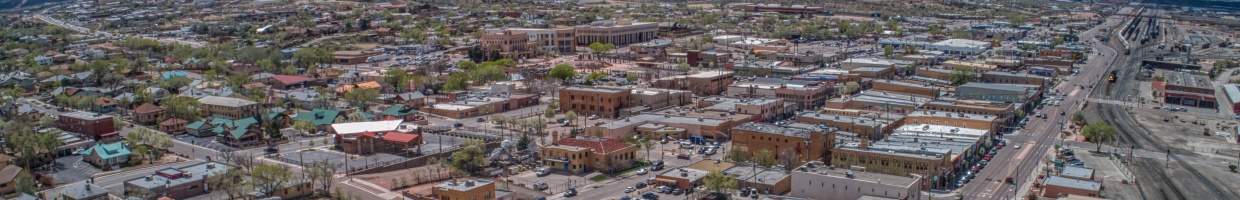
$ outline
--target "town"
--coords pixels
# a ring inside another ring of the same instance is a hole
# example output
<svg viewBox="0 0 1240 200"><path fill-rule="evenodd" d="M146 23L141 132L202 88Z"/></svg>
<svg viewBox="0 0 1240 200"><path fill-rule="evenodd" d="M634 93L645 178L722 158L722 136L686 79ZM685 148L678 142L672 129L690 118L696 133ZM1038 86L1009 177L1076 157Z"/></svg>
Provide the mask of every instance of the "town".
<svg viewBox="0 0 1240 200"><path fill-rule="evenodd" d="M0 3L0 198L25 200L322 199L404 200L685 199L851 200L982 199L1240 199L1240 45L1240 4L1228 1L1022 0L818 0L814 1L660 0L25 0Z"/></svg>

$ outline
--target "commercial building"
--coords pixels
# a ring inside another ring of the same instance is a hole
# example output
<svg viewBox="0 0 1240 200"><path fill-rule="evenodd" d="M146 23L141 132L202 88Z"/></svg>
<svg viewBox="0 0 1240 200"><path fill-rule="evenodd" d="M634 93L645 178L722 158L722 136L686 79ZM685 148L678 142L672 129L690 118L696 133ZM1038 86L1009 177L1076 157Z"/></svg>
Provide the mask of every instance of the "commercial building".
<svg viewBox="0 0 1240 200"><path fill-rule="evenodd" d="M682 167L674 169L667 170L655 177L655 184L665 186L682 189L691 189L702 184L702 179L711 172L708 171L686 167Z"/></svg>
<svg viewBox="0 0 1240 200"><path fill-rule="evenodd" d="M434 104L429 107L428 112L442 116L457 119L502 112L533 106L538 104L538 94L518 94L502 93L480 92L468 92L456 95L454 101Z"/></svg>
<svg viewBox="0 0 1240 200"><path fill-rule="evenodd" d="M631 168L636 158L636 153L637 147L617 139L597 138L565 138L554 142L552 145L545 146L541 148L541 156L543 159L543 166L551 169L558 170L568 173L577 174L591 171L608 172L612 172Z"/></svg>
<svg viewBox="0 0 1240 200"><path fill-rule="evenodd" d="M661 108L686 105L692 103L693 100L692 95L689 91L652 88L634 88L630 90L630 99L624 107L629 108L657 109ZM632 111L636 109L628 109Z"/></svg>
<svg viewBox="0 0 1240 200"><path fill-rule="evenodd" d="M261 128L256 117L246 117L233 120L223 116L212 116L214 117L205 118L185 125L185 128L189 134L200 137L209 137L214 136L219 141L226 144L237 147L246 147L258 144L262 138L261 133Z"/></svg>
<svg viewBox="0 0 1240 200"><path fill-rule="evenodd" d="M1055 198L1070 195L1076 195L1092 197L1098 197L1102 188L1102 184L1098 182L1093 181L1068 178L1057 176L1050 176L1043 181L1044 189L1041 197Z"/></svg>
<svg viewBox="0 0 1240 200"><path fill-rule="evenodd" d="M587 25L575 26L575 32L577 45L584 46L593 43L605 43L617 45L624 45L645 42L657 38L658 26L656 23L644 22L633 22L625 20L615 21L606 20L604 21L597 21Z"/></svg>
<svg viewBox="0 0 1240 200"><path fill-rule="evenodd" d="M813 124L824 124L829 127L838 129L840 131L854 133L865 139L872 140L879 140L897 127L893 121L887 119L826 113L821 113L808 111L798 114L794 120L800 123Z"/></svg>
<svg viewBox="0 0 1240 200"><path fill-rule="evenodd" d="M489 32L482 35L479 39L479 48L486 53L494 53L506 58L512 58L516 59L529 57L533 53L530 49L532 45L529 40L530 37L525 32L517 32L510 30L504 30L497 32Z"/></svg>
<svg viewBox="0 0 1240 200"><path fill-rule="evenodd" d="M983 100L1001 102L1021 104L1023 105L1041 100L1042 93L1040 85L1008 84L984 83L970 82L956 88L956 94L958 98L963 99Z"/></svg>
<svg viewBox="0 0 1240 200"><path fill-rule="evenodd" d="M116 129L112 116L82 111L74 111L60 114L56 122L56 128L60 129L67 132L77 133L95 140L102 140L114 138L119 135Z"/></svg>
<svg viewBox="0 0 1240 200"><path fill-rule="evenodd" d="M631 90L626 88L590 87L578 87L574 86L560 89L559 94L559 106L564 112L572 111L582 116L596 115L601 117L614 118L619 117L624 106L629 105Z"/></svg>
<svg viewBox="0 0 1240 200"><path fill-rule="evenodd" d="M643 113L619 119L596 126L586 127L586 135L609 138L624 138L640 132L642 126L666 127L680 129L673 137L688 139L695 142L701 142L705 139L721 139L730 137L731 128L743 123L754 121L754 115L723 113L719 112L697 116L693 116L687 113Z"/></svg>
<svg viewBox="0 0 1240 200"><path fill-rule="evenodd" d="M922 175L936 181L923 185L921 189L939 188L945 186L953 179L965 171L969 170L968 166L979 160L984 153L982 149L990 142L989 130L972 129L939 125L919 124L906 124L894 130L892 134L878 141L872 143L864 140L859 142L845 142L832 151L832 165L838 167L864 167L866 171L903 176L914 174Z"/></svg>
<svg viewBox="0 0 1240 200"><path fill-rule="evenodd" d="M899 81L884 79L880 79L869 82L872 90L889 92L910 95L915 95L930 98L935 98L939 97L941 92L938 87L928 85L928 84Z"/></svg>
<svg viewBox="0 0 1240 200"><path fill-rule="evenodd" d="M357 122L332 124L331 126L334 137L336 147L345 153L366 155L376 153L382 153L403 154L409 151L415 151L422 143L421 133L416 132L416 126L402 124L403 120L387 120L385 121Z"/></svg>
<svg viewBox="0 0 1240 200"><path fill-rule="evenodd" d="M734 8L744 11L751 12L775 12L785 14L793 14L808 15L828 13L828 11L823 7L818 6L796 5L768 4L760 4L742 3L737 5L733 5Z"/></svg>
<svg viewBox="0 0 1240 200"><path fill-rule="evenodd" d="M1193 74L1186 72L1159 70L1162 80L1156 80L1151 82L1154 92L1154 96L1162 99L1164 103L1168 104L1199 107L1206 108L1217 108L1217 103L1214 88L1210 78L1202 75Z"/></svg>
<svg viewBox="0 0 1240 200"><path fill-rule="evenodd" d="M93 181L86 181L62 186L59 192L59 196L55 199L74 200L109 200L110 198L107 188L94 184Z"/></svg>
<svg viewBox="0 0 1240 200"><path fill-rule="evenodd" d="M1049 84L1050 82L1048 78L1041 76L1027 73L999 71L988 71L981 74L981 82L991 83L1012 84L1036 85L1043 86Z"/></svg>
<svg viewBox="0 0 1240 200"><path fill-rule="evenodd" d="M1094 169L1089 168L1085 167L1071 166L1064 166L1060 172L1059 176L1067 178L1082 180L1088 180L1092 181L1095 177L1094 178L1095 173Z"/></svg>
<svg viewBox="0 0 1240 200"><path fill-rule="evenodd" d="M789 104L785 103L782 99L774 98L737 98L716 96L702 99L697 103L697 107L708 111L729 112L757 116L760 121L768 121L786 117L791 114L791 109Z"/></svg>
<svg viewBox="0 0 1240 200"><path fill-rule="evenodd" d="M990 49L991 43L965 39L949 39L932 43L924 41L913 41L898 39L882 39L878 43L885 46L892 46L897 49L901 49L905 46L910 46L927 50L942 52L946 54L961 55L974 55L982 53Z"/></svg>
<svg viewBox="0 0 1240 200"><path fill-rule="evenodd" d="M752 80L742 81L736 82L729 86L725 94L726 96L735 97L746 97L750 98L755 97L780 98L786 102L793 103L796 109L803 109L816 108L825 104L827 98L831 96L833 88L817 81L796 80L776 78L756 78Z"/></svg>
<svg viewBox="0 0 1240 200"><path fill-rule="evenodd" d="M909 113L895 123L900 124L922 124L939 125L975 129L991 132L1000 130L1002 123L996 116L990 115L965 113L928 110L923 110Z"/></svg>
<svg viewBox="0 0 1240 200"><path fill-rule="evenodd" d="M949 112L972 114L989 115L994 116L1002 123L1011 123L1015 122L1014 115L1016 111L1012 103L1008 103L982 100L968 100L952 98L939 98L926 103L923 108L927 110L933 110Z"/></svg>
<svg viewBox="0 0 1240 200"><path fill-rule="evenodd" d="M660 78L652 81L652 87L659 88L690 91L699 96L705 96L718 95L724 91L734 82L733 73L725 71L705 71L687 75L682 75Z"/></svg>
<svg viewBox="0 0 1240 200"><path fill-rule="evenodd" d="M869 111L886 115L894 114L899 115L916 111L923 105L932 99L917 95L911 95L881 91L867 90L847 98L833 99L827 103L827 108L836 109L849 109ZM886 118L894 118L892 117L883 117Z"/></svg>
<svg viewBox="0 0 1240 200"><path fill-rule="evenodd" d="M841 167L833 167L820 162L809 162L792 171L791 177L792 187L788 196L812 199L861 199L867 196L888 199L922 199L921 188L923 184L923 179L921 175L913 174L905 176L901 176L869 172Z"/></svg>
<svg viewBox="0 0 1240 200"><path fill-rule="evenodd" d="M804 162L819 160L829 157L829 152L834 142L831 133L835 130L826 128L828 126L819 126L796 123L784 125L751 122L740 125L733 128L732 147L734 152L744 152L751 156L755 155L759 152L767 152L774 156L777 161L785 166L797 166Z"/></svg>
<svg viewBox="0 0 1240 200"><path fill-rule="evenodd" d="M206 96L199 99L199 107L205 116L223 116L232 119L237 119L257 116L261 111L257 102L239 98L215 96Z"/></svg>
<svg viewBox="0 0 1240 200"><path fill-rule="evenodd" d="M444 200L490 200L497 199L496 188L495 182L490 179L485 179L479 178L460 181L454 179L452 180L442 182L434 186L432 190L432 195L435 199Z"/></svg>
<svg viewBox="0 0 1240 200"><path fill-rule="evenodd" d="M148 200L153 200L165 197L177 199L186 199L211 192L211 190L207 185L207 181L210 177L222 174L233 168L232 166L222 163L210 161L179 168L166 168L156 171L154 174L128 180L124 182L124 195L130 198L134 198Z"/></svg>
<svg viewBox="0 0 1240 200"><path fill-rule="evenodd" d="M1223 86L1225 94L1227 97L1228 102L1231 106L1234 113L1240 113L1240 84L1227 84Z"/></svg>
<svg viewBox="0 0 1240 200"><path fill-rule="evenodd" d="M737 188L742 189L752 189L762 194L777 195L782 195L787 193L792 189L790 172L784 169L769 168L748 166L735 166L722 171L723 174L734 177L737 181Z"/></svg>

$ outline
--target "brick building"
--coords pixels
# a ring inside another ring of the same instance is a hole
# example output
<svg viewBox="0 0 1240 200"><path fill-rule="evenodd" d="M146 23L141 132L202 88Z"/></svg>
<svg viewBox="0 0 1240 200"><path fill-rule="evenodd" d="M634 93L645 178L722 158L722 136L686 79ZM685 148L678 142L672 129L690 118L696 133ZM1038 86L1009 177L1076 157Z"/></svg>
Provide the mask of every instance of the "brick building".
<svg viewBox="0 0 1240 200"><path fill-rule="evenodd" d="M652 87L659 88L692 91L695 95L704 96L718 95L727 89L734 81L733 73L724 71L706 71L692 74L666 77L657 79L652 82Z"/></svg>
<svg viewBox="0 0 1240 200"><path fill-rule="evenodd" d="M595 115L608 118L615 118L620 116L621 112L625 105L629 105L630 97L630 89L624 88L590 87L566 87L559 90L559 106L564 112L573 111L582 116Z"/></svg>
<svg viewBox="0 0 1240 200"><path fill-rule="evenodd" d="M594 43L607 43L617 45L624 45L645 42L657 38L658 26L656 23L642 22L634 22L622 20L616 21L604 20L606 21L597 21L587 25L576 26L575 31L577 44L582 46Z"/></svg>
<svg viewBox="0 0 1240 200"><path fill-rule="evenodd" d="M81 111L62 113L57 119L56 123L56 127L67 132L77 133L95 140L103 140L112 138L118 135L112 116Z"/></svg>
<svg viewBox="0 0 1240 200"><path fill-rule="evenodd" d="M583 173L591 171L608 172L623 170L632 167L637 155L637 147L617 139L593 138L565 138L554 142L552 145L545 146L541 148L541 156L543 159L543 166L553 169L573 174Z"/></svg>
<svg viewBox="0 0 1240 200"><path fill-rule="evenodd" d="M212 96L207 96L199 99L201 112L206 116L221 116L233 119L237 119L249 117L256 117L260 113L259 104L256 102L244 99L230 97Z"/></svg>
<svg viewBox="0 0 1240 200"><path fill-rule="evenodd" d="M778 125L766 123L754 123L750 122L733 128L732 136L733 151L745 152L752 156L758 152L770 152L783 166L798 166L803 162L819 160L829 157L829 152L835 142L831 134L834 130L819 126L796 123L785 125Z"/></svg>
<svg viewBox="0 0 1240 200"><path fill-rule="evenodd" d="M444 200L493 200L498 198L496 192L496 185L494 181L490 179L480 179L471 179L462 181L454 180L445 181L435 185L432 189L432 195L435 199Z"/></svg>

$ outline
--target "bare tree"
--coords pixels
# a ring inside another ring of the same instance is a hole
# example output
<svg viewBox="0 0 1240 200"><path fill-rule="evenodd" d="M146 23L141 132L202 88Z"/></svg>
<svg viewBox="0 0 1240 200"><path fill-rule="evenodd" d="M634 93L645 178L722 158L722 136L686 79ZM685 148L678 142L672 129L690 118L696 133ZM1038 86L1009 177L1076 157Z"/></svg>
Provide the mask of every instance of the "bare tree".
<svg viewBox="0 0 1240 200"><path fill-rule="evenodd" d="M312 163L307 166L304 172L307 174L307 178L314 189L315 193L327 193L332 183L334 174L336 169L330 165L331 164L325 161L319 161L321 162Z"/></svg>

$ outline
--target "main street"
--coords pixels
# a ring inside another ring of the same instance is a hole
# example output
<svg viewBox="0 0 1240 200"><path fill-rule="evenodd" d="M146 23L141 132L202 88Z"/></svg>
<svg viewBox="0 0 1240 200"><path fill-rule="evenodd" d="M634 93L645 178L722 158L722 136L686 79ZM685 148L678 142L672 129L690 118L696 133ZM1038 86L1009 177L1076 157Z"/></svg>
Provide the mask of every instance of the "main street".
<svg viewBox="0 0 1240 200"><path fill-rule="evenodd" d="M964 186L960 191L964 199L1016 199L1019 192L1034 182L1032 178L1040 172L1043 159L1058 142L1058 136L1071 115L1079 110L1082 104L1095 87L1092 86L1099 81L1118 57L1119 53L1106 43L1097 40L1095 35L1102 34L1112 35L1117 26L1126 21L1127 17L1109 17L1103 24L1084 32L1080 38L1088 39L1091 46L1095 50L1078 74L1055 86L1054 90L1065 96L1058 106L1045 106L1036 113L1045 114L1046 118L1030 117L1027 125L1016 134L1007 136L1008 148L1000 149L986 167L979 171L976 178ZM1015 185L1003 182L1009 177L1014 180ZM1019 145L1024 148L1013 148Z"/></svg>

